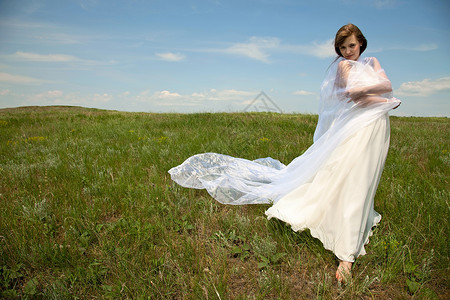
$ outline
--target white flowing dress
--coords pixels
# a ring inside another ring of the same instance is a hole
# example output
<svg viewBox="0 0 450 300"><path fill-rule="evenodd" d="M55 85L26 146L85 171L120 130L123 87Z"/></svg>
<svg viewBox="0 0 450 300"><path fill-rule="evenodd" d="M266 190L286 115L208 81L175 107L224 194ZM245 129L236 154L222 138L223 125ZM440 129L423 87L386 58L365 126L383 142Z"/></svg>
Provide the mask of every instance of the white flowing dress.
<svg viewBox="0 0 450 300"><path fill-rule="evenodd" d="M340 59L331 65L321 88L321 99L319 113L319 121L315 132L313 145L303 154L286 166L277 160L268 157L252 161L215 153L205 153L192 156L180 165L169 170L172 179L183 187L206 189L210 195L221 203L237 205L269 203L273 205L266 211L267 218L277 218L291 225L293 230L300 231L307 229L341 260L353 262L358 256L365 254L364 245L368 243L372 227L380 221L381 217L374 209L374 198L388 151L390 130L387 112L400 104L400 100L393 97L391 93L381 95L385 101L363 106L353 102L348 102L345 92L351 88L384 84L388 80L382 69L374 70L374 58L366 58L355 61L347 61ZM343 81L340 66L345 62L348 70Z"/></svg>

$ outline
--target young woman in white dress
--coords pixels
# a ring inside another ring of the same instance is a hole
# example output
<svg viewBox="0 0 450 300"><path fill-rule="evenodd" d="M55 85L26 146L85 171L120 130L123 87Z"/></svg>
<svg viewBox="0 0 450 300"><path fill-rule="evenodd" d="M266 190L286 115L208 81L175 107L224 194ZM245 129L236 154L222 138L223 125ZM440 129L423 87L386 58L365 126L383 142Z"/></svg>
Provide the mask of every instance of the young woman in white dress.
<svg viewBox="0 0 450 300"><path fill-rule="evenodd" d="M221 203L234 205L268 203L273 205L265 212L269 219L274 217L287 223L296 231L309 229L312 235L320 240L326 249L333 251L340 262L336 272L336 278L341 281L351 274L351 267L357 257L366 253L364 247L372 233L371 228L379 222L381 217L374 209L374 198L384 165L388 150L390 133L388 111L400 105L401 101L393 97L390 81L375 57L364 58L360 56L367 46L367 42L359 28L349 23L338 30L335 40L335 48L338 58L332 63L322 84L319 111L319 119L314 136L314 143L307 151L287 165L269 157L252 161L215 153L205 153L192 156L180 165L169 170L172 179L184 187L206 189L210 195Z"/></svg>

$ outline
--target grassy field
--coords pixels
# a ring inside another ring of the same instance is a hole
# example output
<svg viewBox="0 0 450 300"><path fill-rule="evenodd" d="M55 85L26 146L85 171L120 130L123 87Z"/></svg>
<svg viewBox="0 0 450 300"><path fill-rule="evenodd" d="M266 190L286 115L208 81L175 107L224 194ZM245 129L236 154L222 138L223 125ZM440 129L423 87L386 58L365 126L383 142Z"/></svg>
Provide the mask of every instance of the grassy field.
<svg viewBox="0 0 450 300"><path fill-rule="evenodd" d="M334 274L337 263L335 257L307 232L295 233L282 222L264 218L265 205L247 206L228 206L219 204L204 191L181 188L171 181L167 171L192 155L203 152L216 152L249 159L271 156L287 164L310 146L317 119L314 115L253 113L150 114L106 111L73 107L30 107L0 110L0 293L3 297L191 299L449 299L449 223L450 121L446 118L391 118L391 147L375 201L375 209L384 216L366 248L368 254L357 260L353 270L353 279L344 287L338 286Z"/></svg>

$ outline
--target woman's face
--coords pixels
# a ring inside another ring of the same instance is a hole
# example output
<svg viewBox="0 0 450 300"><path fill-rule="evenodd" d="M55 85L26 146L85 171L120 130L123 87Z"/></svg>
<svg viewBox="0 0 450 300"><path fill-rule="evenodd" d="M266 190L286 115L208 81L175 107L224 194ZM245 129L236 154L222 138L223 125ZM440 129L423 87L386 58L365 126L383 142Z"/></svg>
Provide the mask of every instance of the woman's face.
<svg viewBox="0 0 450 300"><path fill-rule="evenodd" d="M356 39L355 35L351 35L344 40L343 44L339 46L339 49L342 55L345 59L352 60L356 60L359 58L360 54L360 47L363 45Z"/></svg>

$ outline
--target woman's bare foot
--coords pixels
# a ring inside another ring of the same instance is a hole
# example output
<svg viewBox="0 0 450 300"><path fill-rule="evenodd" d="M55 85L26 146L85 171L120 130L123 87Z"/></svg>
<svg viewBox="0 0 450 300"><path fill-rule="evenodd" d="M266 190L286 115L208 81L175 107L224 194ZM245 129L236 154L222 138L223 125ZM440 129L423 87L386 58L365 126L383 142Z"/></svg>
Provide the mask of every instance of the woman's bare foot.
<svg viewBox="0 0 450 300"><path fill-rule="evenodd" d="M343 261L339 261L339 265L336 272L336 278L339 282L344 283L348 280L347 279L351 278L351 274L352 262Z"/></svg>

